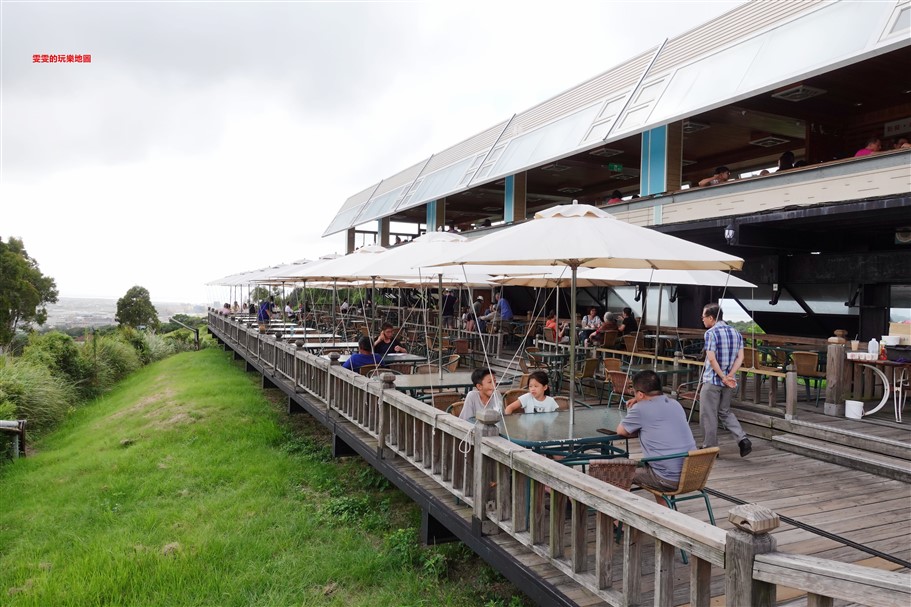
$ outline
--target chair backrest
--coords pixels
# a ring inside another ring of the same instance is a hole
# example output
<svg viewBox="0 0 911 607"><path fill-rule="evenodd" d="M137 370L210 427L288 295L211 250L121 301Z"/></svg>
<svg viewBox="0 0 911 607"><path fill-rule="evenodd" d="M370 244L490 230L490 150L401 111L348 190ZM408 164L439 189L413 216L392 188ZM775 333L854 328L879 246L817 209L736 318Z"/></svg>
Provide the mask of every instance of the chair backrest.
<svg viewBox="0 0 911 607"><path fill-rule="evenodd" d="M458 368L460 359L461 357L456 354L454 354L443 360L443 368L450 372L456 372Z"/></svg>
<svg viewBox="0 0 911 607"><path fill-rule="evenodd" d="M393 369L385 367L378 367L367 374L368 377L375 378L381 378L385 374L401 375L402 373Z"/></svg>
<svg viewBox="0 0 911 607"><path fill-rule="evenodd" d="M365 364L358 368L359 373L364 376L370 376L374 371L381 366L377 364Z"/></svg>
<svg viewBox="0 0 911 607"><path fill-rule="evenodd" d="M707 483L711 471L718 454L720 450L719 447L713 447L691 451L684 460L678 487L674 494L682 494L697 491L701 491Z"/></svg>
<svg viewBox="0 0 911 607"><path fill-rule="evenodd" d="M460 393L452 392L439 392L432 395L432 403L434 407L440 410L445 411L453 404L459 401L463 401L463 397Z"/></svg>
<svg viewBox="0 0 911 607"><path fill-rule="evenodd" d="M623 490L627 491L631 490L634 475L637 467L637 462L629 459L617 458L618 459L590 461L588 468L588 474L600 480L615 486Z"/></svg>
<svg viewBox="0 0 911 607"><path fill-rule="evenodd" d="M596 358L586 358L583 364L583 368L580 378L593 378L598 370L598 369L602 364L600 360Z"/></svg>
<svg viewBox="0 0 911 607"><path fill-rule="evenodd" d="M761 367L762 365L761 357L758 351L752 347L744 347L744 359L742 365L743 367L753 369Z"/></svg>
<svg viewBox="0 0 911 607"><path fill-rule="evenodd" d="M419 364L414 367L412 372L413 374L428 373L433 373L439 370L436 365L430 364L424 363L426 364Z"/></svg>
<svg viewBox="0 0 911 607"><path fill-rule="evenodd" d="M528 385L530 378L530 373L524 371L520 378L519 384L519 388L526 389Z"/></svg>
<svg viewBox="0 0 911 607"><path fill-rule="evenodd" d="M529 346L525 348L526 353L533 353L540 352L540 348L536 346Z"/></svg>
<svg viewBox="0 0 911 607"><path fill-rule="evenodd" d="M556 341L554 328L545 327L543 330L544 340L550 342L554 342Z"/></svg>
<svg viewBox="0 0 911 607"><path fill-rule="evenodd" d="M530 372L529 366L526 362L525 359L520 357L518 361L519 366L524 375L528 375Z"/></svg>
<svg viewBox="0 0 911 607"><path fill-rule="evenodd" d="M615 392L621 392L627 395L633 395L634 391L631 378L626 373L622 371L606 370L606 377L611 383Z"/></svg>
<svg viewBox="0 0 911 607"><path fill-rule="evenodd" d="M621 371L622 360L618 358L603 358L603 365L605 372L610 371Z"/></svg>
<svg viewBox="0 0 911 607"><path fill-rule="evenodd" d="M570 402L568 396L555 396L554 398L557 403L558 407L558 411L565 411L569 410L569 406Z"/></svg>
<svg viewBox="0 0 911 607"><path fill-rule="evenodd" d="M503 400L504 406L511 404L517 400L522 395L528 392L527 389L521 388L514 388L516 389L511 389L505 392L503 396Z"/></svg>
<svg viewBox="0 0 911 607"><path fill-rule="evenodd" d="M460 415L462 408L464 404L464 400L460 400L450 405L446 410L446 412L458 417Z"/></svg>
<svg viewBox="0 0 911 607"><path fill-rule="evenodd" d="M815 352L809 352L797 351L791 353L791 357L795 364L798 375L805 375L817 372L819 354Z"/></svg>
<svg viewBox="0 0 911 607"><path fill-rule="evenodd" d="M623 339L624 345L626 350L631 352L635 350L636 351L642 350L644 346L644 339L637 339L638 335L634 334L623 335Z"/></svg>
<svg viewBox="0 0 911 607"><path fill-rule="evenodd" d="M539 369L543 369L547 367L547 365L543 358L539 357L538 353L532 352L527 352L526 354L528 358L528 366L532 368Z"/></svg>

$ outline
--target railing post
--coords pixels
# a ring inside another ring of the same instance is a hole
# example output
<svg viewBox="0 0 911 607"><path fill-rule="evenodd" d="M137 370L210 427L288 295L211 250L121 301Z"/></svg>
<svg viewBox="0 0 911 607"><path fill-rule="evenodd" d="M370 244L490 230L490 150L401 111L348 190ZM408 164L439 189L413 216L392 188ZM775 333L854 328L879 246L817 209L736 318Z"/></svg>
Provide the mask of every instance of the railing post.
<svg viewBox="0 0 911 607"><path fill-rule="evenodd" d="M395 375L391 373L384 373L382 376L382 388L377 403L378 410L377 429L377 455L379 459L384 459L384 452L386 444L386 437L388 432L389 414L389 409L385 402L384 393L387 390L395 390ZM337 360L338 354L334 354Z"/></svg>
<svg viewBox="0 0 911 607"><path fill-rule="evenodd" d="M826 369L826 385L824 409L824 413L831 416L844 417L845 411L845 400L847 381L845 374L845 338L835 337L828 338Z"/></svg>
<svg viewBox="0 0 911 607"><path fill-rule="evenodd" d="M778 527L779 523L778 515L766 507L755 504L745 504L731 508L728 519L736 527L727 533L725 552L725 585L726 605L749 605L753 607L773 607L776 603L776 586L770 583L754 580L752 575L755 555L775 551L778 542L769 532Z"/></svg>
<svg viewBox="0 0 911 607"><path fill-rule="evenodd" d="M785 419L796 419L797 403L797 395L798 387L796 370L793 364L787 366L785 382L785 394L786 398Z"/></svg>
<svg viewBox="0 0 911 607"><path fill-rule="evenodd" d="M330 361L330 365L327 371L326 386L326 395L327 413L332 408L334 392L333 388L335 383L331 371L331 367L339 365L339 353L334 352L329 354Z"/></svg>
<svg viewBox="0 0 911 607"><path fill-rule="evenodd" d="M497 424L500 419L500 412L486 408L477 413L474 431L473 451L474 461L474 478L465 482L473 482L474 512L472 522L473 531L477 535L492 535L498 531L498 527L491 521L487 520L486 511L495 509L495 504L488 504L488 499L494 495L495 483L495 467L492 461L485 463L482 451L482 439L486 437L494 437L499 435Z"/></svg>

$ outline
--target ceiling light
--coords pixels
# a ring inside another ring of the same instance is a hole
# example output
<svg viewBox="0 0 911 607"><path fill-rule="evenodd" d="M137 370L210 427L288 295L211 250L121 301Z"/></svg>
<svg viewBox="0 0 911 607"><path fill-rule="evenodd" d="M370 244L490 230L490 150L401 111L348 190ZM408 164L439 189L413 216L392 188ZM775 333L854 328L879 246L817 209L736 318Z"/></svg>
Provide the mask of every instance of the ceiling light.
<svg viewBox="0 0 911 607"><path fill-rule="evenodd" d="M777 92L771 95L774 98L795 102L799 102L819 95L826 94L826 90L801 84Z"/></svg>
<svg viewBox="0 0 911 607"><path fill-rule="evenodd" d="M682 130L684 134L689 134L710 128L710 124L702 123L690 120L683 120Z"/></svg>
<svg viewBox="0 0 911 607"><path fill-rule="evenodd" d="M556 162L549 165L543 166L542 170L546 171L555 172L563 172L571 169L571 167L565 165L561 165Z"/></svg>
<svg viewBox="0 0 911 607"><path fill-rule="evenodd" d="M621 150L606 148L601 148L588 153L591 155L603 157L611 157L622 154L624 152Z"/></svg>
<svg viewBox="0 0 911 607"><path fill-rule="evenodd" d="M582 188L572 187L562 187L564 188L560 188L556 191L563 193L570 194L574 194L582 191Z"/></svg>

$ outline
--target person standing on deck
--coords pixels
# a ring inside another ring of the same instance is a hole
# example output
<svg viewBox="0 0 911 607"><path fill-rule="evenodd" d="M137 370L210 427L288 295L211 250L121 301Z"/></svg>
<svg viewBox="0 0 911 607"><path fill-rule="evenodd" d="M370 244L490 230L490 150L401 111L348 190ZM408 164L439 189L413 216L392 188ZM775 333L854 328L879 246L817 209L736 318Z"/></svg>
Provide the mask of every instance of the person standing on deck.
<svg viewBox="0 0 911 607"><path fill-rule="evenodd" d="M733 394L737 386L736 375L744 360L743 339L739 332L722 321L722 312L718 304L712 303L703 307L702 320L707 330L705 334L705 344L706 360L702 380L703 384L700 394L700 424L704 433L702 448L718 446L717 435L719 417L725 426L737 439L741 457L748 455L752 449L751 443L730 408Z"/></svg>

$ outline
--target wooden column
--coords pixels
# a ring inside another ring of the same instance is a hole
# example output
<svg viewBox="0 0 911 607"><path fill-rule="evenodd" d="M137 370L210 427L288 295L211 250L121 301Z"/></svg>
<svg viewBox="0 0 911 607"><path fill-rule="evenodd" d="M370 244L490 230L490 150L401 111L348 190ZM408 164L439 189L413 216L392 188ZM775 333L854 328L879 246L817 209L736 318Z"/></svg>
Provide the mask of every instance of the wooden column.
<svg viewBox="0 0 911 607"><path fill-rule="evenodd" d="M491 521L487 520L486 513L489 508L493 509L496 505L487 503L494 495L496 477L495 472L494 461L485 462L482 452L482 439L486 437L494 437L499 435L497 424L500 418L500 412L485 408L477 413L474 431L474 451L473 479L465 479L466 484L473 483L473 511L472 528L476 535L491 535L497 533L499 528Z"/></svg>
<svg viewBox="0 0 911 607"><path fill-rule="evenodd" d="M395 385L394 383L395 375L391 373L384 373L382 377L382 389L377 404L378 411L377 430L377 454L380 459L385 459L386 438L389 426L389 408L386 406L383 394L386 390L395 390ZM336 353L332 353L330 357L339 355Z"/></svg>
<svg viewBox="0 0 911 607"><path fill-rule="evenodd" d="M845 403L847 382L846 369L845 339L834 337L828 339L826 366L826 385L824 409L824 414L843 418L845 411Z"/></svg>
<svg viewBox="0 0 911 607"><path fill-rule="evenodd" d="M744 504L730 509L728 520L736 527L727 533L725 553L725 596L727 605L749 605L753 607L773 607L776 603L776 586L771 583L754 580L752 575L755 555L776 551L777 542L770 532L779 526L778 515L766 507L754 504Z"/></svg>
<svg viewBox="0 0 911 607"><path fill-rule="evenodd" d="M389 247L390 243L390 217L385 217L378 220L377 219L378 239L377 245L384 247Z"/></svg>

